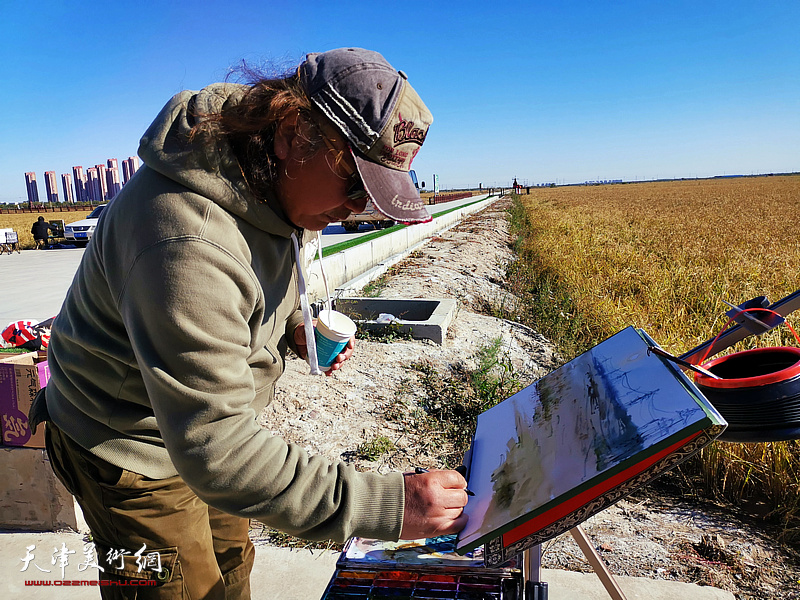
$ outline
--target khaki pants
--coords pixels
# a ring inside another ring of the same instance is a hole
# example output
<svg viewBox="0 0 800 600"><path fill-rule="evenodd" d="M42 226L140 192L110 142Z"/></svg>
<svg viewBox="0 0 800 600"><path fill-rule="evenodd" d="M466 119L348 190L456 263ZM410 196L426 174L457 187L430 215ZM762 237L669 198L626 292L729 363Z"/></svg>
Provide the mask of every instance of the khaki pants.
<svg viewBox="0 0 800 600"><path fill-rule="evenodd" d="M102 598L120 600L137 599L250 600L249 578L254 559L254 548L248 537L249 520L232 516L208 506L196 496L178 476L162 480L154 480L109 464L80 447L51 423L47 423L46 444L53 471L79 502L91 531L97 560Z"/></svg>

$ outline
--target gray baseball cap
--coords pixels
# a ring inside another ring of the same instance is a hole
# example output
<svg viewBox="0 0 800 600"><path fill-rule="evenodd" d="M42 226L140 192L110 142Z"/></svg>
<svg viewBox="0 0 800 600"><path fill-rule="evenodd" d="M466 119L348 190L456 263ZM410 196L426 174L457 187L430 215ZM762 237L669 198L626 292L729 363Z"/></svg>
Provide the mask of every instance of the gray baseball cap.
<svg viewBox="0 0 800 600"><path fill-rule="evenodd" d="M389 218L406 223L426 222L432 220L409 174L412 161L423 144L433 117L402 71L395 70L378 52L357 48L342 48L320 53L310 53L299 67L299 74L311 101L344 135L353 153L359 174L374 204Z"/></svg>

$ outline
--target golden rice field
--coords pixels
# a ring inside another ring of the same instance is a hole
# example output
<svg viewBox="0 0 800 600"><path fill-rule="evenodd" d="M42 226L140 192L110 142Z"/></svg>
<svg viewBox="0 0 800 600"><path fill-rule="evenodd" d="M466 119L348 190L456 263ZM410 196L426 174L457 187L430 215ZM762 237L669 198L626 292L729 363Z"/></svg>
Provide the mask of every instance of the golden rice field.
<svg viewBox="0 0 800 600"><path fill-rule="evenodd" d="M59 219L64 220L65 224L84 219L89 215L92 209L87 209L86 211L52 212L8 214L4 213L0 213L0 229L5 228L13 228L18 234L21 249L30 249L34 248L34 241L31 232L31 227L41 214L48 221Z"/></svg>
<svg viewBox="0 0 800 600"><path fill-rule="evenodd" d="M630 324L645 329L664 349L680 355L720 332L727 322L725 300L737 304L764 294L773 302L800 288L800 176L759 177L532 189L529 195L520 195L515 220L520 237L517 243L520 258L511 278L535 308L528 308L524 320L554 338L568 358ZM740 501L768 501L769 512L784 519L787 533L800 538L800 445L796 442L764 444L734 444L718 442L704 452L700 468L685 480L712 493ZM757 346L799 345L786 326L771 333L739 343L731 351ZM800 311L786 319L800 330Z"/></svg>

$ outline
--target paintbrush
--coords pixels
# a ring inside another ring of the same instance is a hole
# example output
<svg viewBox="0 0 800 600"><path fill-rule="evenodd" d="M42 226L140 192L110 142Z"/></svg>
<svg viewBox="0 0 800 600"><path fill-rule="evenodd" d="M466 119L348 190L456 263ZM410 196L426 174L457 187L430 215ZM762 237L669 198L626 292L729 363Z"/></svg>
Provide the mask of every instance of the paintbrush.
<svg viewBox="0 0 800 600"><path fill-rule="evenodd" d="M648 353L652 352L679 365L716 380L723 379L706 369L697 365L695 365L677 357L657 347L648 347Z"/></svg>
<svg viewBox="0 0 800 600"><path fill-rule="evenodd" d="M421 467L415 467L415 474L429 473L428 469ZM465 493L466 492L468 496L475 496L474 492L470 491L469 489L465 489Z"/></svg>

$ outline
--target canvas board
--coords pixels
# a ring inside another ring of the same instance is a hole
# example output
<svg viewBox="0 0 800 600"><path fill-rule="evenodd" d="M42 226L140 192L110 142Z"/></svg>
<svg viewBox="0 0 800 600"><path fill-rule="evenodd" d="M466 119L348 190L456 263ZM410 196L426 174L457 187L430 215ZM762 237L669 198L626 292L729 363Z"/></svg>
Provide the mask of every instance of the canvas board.
<svg viewBox="0 0 800 600"><path fill-rule="evenodd" d="M486 565L499 564L519 551L563 533L705 446L724 430L725 421L679 368L646 350L655 343L642 331L630 326L479 416L470 454L468 488L474 492L465 509L470 521L458 537L457 552L467 552L484 543Z"/></svg>

